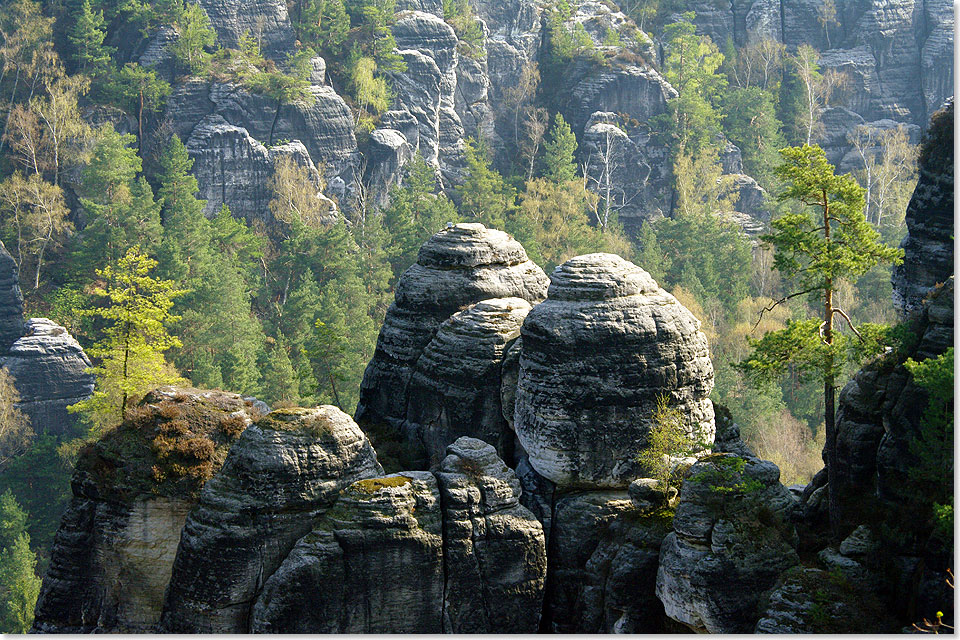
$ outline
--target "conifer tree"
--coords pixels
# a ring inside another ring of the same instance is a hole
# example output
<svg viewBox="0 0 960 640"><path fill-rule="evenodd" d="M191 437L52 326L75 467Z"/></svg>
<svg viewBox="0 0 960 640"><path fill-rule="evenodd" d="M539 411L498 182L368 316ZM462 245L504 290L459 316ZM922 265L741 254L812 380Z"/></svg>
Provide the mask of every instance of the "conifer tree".
<svg viewBox="0 0 960 640"><path fill-rule="evenodd" d="M548 134L549 138L544 145L544 178L557 183L567 182L576 178L576 168L575 155L577 147L576 137L560 113L557 113L554 118L554 122Z"/></svg>
<svg viewBox="0 0 960 640"><path fill-rule="evenodd" d="M455 188L461 197L460 212L467 221L482 222L485 226L501 229L505 228L516 207L516 190L504 180L498 172L490 167L487 155L487 148L481 137L479 142L470 139L466 140L465 153L467 168L467 175L463 183Z"/></svg>
<svg viewBox="0 0 960 640"><path fill-rule="evenodd" d="M74 49L74 60L80 73L92 76L98 76L108 72L110 64L110 49L104 46L103 42L105 37L104 22L102 11L95 12L91 9L90 0L84 0L76 17L76 22L68 37Z"/></svg>
<svg viewBox="0 0 960 640"><path fill-rule="evenodd" d="M130 405L153 387L183 382L164 360L164 351L181 346L180 340L169 333L169 326L179 318L170 312L174 299L185 292L176 289L172 281L153 278L149 275L158 262L142 254L140 247L132 247L118 262L96 271L104 286L93 289L93 295L103 299L105 306L79 311L82 315L95 317L106 323L104 337L86 351L100 363L89 370L96 375L96 387L92 396L67 408L72 412L80 412L90 427L90 434L97 437L124 419Z"/></svg>
<svg viewBox="0 0 960 640"><path fill-rule="evenodd" d="M774 268L794 281L798 289L769 305L763 311L768 311L794 297L812 294L821 300L822 317L788 322L786 329L767 333L761 340L750 342L754 352L738 366L756 382L779 378L789 362L806 375L820 380L823 385L825 438L831 529L836 539L840 532L840 509L837 482L838 465L835 405L836 385L845 361L865 352L867 344L852 350L849 337L840 333L834 324L838 316L862 344L878 333L870 326L856 327L846 312L836 303L835 294L842 281L855 279L881 263L898 263L902 257L902 250L881 244L879 234L864 218L864 189L849 175L837 176L820 146L804 146L781 149L783 163L776 168L776 174L787 186L778 199L800 203L805 210L787 213L772 221L773 232L761 238L775 248Z"/></svg>
<svg viewBox="0 0 960 640"><path fill-rule="evenodd" d="M27 515L19 506L9 488L0 498L0 633L25 634L30 630L34 617L33 613L40 589L41 581L36 575L36 555L30 548L30 538L26 531Z"/></svg>
<svg viewBox="0 0 960 640"><path fill-rule="evenodd" d="M161 276L171 279L187 291L175 304L174 310L181 319L177 326L183 346L174 350L174 362L179 370L189 376L194 385L209 388L222 388L245 393L254 393L259 376L255 366L256 355L263 341L262 328L252 315L249 295L241 274L229 256L220 253L214 245L214 232L203 211L205 202L196 198L198 183L190 172L193 162L179 137L173 136L160 159L159 194L163 204L163 242L158 249ZM231 331L224 331L223 326L229 326Z"/></svg>

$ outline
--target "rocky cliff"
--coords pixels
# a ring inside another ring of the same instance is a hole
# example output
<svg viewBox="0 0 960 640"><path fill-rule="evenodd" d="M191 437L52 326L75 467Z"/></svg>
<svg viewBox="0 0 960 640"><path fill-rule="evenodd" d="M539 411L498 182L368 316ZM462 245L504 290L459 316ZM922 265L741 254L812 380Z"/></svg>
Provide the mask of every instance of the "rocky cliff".
<svg viewBox="0 0 960 640"><path fill-rule="evenodd" d="M55 435L72 435L78 418L67 411L67 407L90 396L94 387L94 377L85 370L92 365L79 343L64 328L45 318L24 319L23 300L19 284L17 263L0 242L0 365L8 371L20 396L18 407L28 418L35 433L49 433Z"/></svg>

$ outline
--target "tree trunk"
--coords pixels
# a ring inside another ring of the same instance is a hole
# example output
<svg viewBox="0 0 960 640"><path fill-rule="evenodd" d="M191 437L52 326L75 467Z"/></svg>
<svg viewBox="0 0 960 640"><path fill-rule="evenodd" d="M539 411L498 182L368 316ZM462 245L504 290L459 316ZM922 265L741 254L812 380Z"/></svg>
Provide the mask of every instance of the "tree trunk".
<svg viewBox="0 0 960 640"><path fill-rule="evenodd" d="M139 93L138 127L138 155L142 156L143 129L142 124L144 102L143 89L142 86Z"/></svg>
<svg viewBox="0 0 960 640"><path fill-rule="evenodd" d="M824 366L824 403L825 449L827 455L828 503L831 539L836 543L840 543L840 493L838 483L838 475L839 465L837 453L837 435L835 419L835 394L834 357L831 350L827 356ZM824 300L824 340L830 348L833 344L833 332L832 319L834 314L832 280L829 276L825 281ZM823 193L824 236L829 250L831 232L827 193Z"/></svg>
<svg viewBox="0 0 960 640"><path fill-rule="evenodd" d="M268 146L272 146L275 127L277 123L282 105L282 100L278 99L274 117L269 136Z"/></svg>

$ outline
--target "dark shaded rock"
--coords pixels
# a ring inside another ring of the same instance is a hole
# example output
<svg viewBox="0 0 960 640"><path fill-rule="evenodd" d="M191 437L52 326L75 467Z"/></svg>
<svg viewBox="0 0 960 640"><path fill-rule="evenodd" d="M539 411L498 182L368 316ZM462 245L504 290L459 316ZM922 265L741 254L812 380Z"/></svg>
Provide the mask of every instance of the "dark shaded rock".
<svg viewBox="0 0 960 640"><path fill-rule="evenodd" d="M25 333L25 325L23 317L23 300L19 284L19 270L15 261L0 241L0 355L5 354L12 344Z"/></svg>
<svg viewBox="0 0 960 640"><path fill-rule="evenodd" d="M696 463L689 471L683 483L673 525L674 532L665 538L661 551L656 590L668 616L694 630L712 633L746 633L752 631L757 621L757 604L760 594L771 587L782 572L800 562L796 552L797 536L793 523L798 506L791 494L779 481L779 469L771 462L725 454L714 454Z"/></svg>
<svg viewBox="0 0 960 640"><path fill-rule="evenodd" d="M900 245L905 251L904 262L896 267L893 275L894 303L904 314L916 310L929 289L938 283L943 282L953 273L954 158L953 149L954 130L953 132L954 108L952 98L934 115L924 140L919 163L919 180L906 212L907 236Z"/></svg>
<svg viewBox="0 0 960 640"><path fill-rule="evenodd" d="M403 426L404 438L421 451L432 468L440 465L449 445L462 435L477 438L496 447L503 457L506 442L512 443L513 436L504 419L501 404L501 367L507 345L519 335L521 326L532 305L519 297L482 301L452 316L442 324L419 358L409 383L406 421Z"/></svg>
<svg viewBox="0 0 960 640"><path fill-rule="evenodd" d="M125 422L92 445L81 449L72 481L73 498L61 521L51 552L51 559L36 606L34 630L45 633L125 632L130 633L152 632L159 621L164 594L171 572L182 527L206 478L222 466L230 445L251 421L252 407L237 394L164 387L149 393ZM172 472L172 464L188 464L177 454L161 457L159 443L171 451L201 443L213 450L208 459L192 466L184 475Z"/></svg>
<svg viewBox="0 0 960 640"><path fill-rule="evenodd" d="M713 404L706 398L713 386L713 372L705 337L699 330L699 321L640 268L613 254L592 254L574 258L554 269L547 300L533 308L524 322L514 426L519 440L538 473L563 487L624 488L643 473L635 459L645 445L658 396L664 394L684 413L685 429L697 441L714 439Z"/></svg>
<svg viewBox="0 0 960 640"><path fill-rule="evenodd" d="M217 33L218 44L223 47L238 48L239 39L246 33L258 39L263 54L277 61L285 61L288 54L294 51L295 34L288 15L286 3L281 0L200 0L198 2L210 19L210 24Z"/></svg>
<svg viewBox="0 0 960 640"><path fill-rule="evenodd" d="M476 224L463 223L437 233L421 247L417 263L402 275L396 287L396 299L388 310L378 340L376 351L364 374L356 416L357 421L398 425L406 418L408 402L408 383L419 358L443 322L455 313L482 300L517 297L532 303L542 300L546 293L547 278L540 268L528 259L522 246L506 233Z"/></svg>
<svg viewBox="0 0 960 640"><path fill-rule="evenodd" d="M27 321L23 336L13 343L6 357L0 357L0 365L8 370L20 395L19 409L28 417L35 432L57 435L71 435L79 417L68 412L67 407L89 397L94 391L94 376L86 371L92 364L79 344L64 328L45 318L34 318Z"/></svg>
<svg viewBox="0 0 960 640"><path fill-rule="evenodd" d="M646 633L663 631L663 608L654 593L660 544L670 530L670 514L663 511L645 515L634 505L625 491L574 492L557 498L550 537L548 586L545 613L548 631L558 633Z"/></svg>
<svg viewBox="0 0 960 640"><path fill-rule="evenodd" d="M445 580L443 617L445 633L536 633L539 624L547 566L544 534L540 522L519 501L521 490L517 476L497 456L492 446L474 438L462 437L450 446L438 474L444 515L444 550Z"/></svg>
<svg viewBox="0 0 960 640"><path fill-rule="evenodd" d="M229 453L223 467L203 489L198 506L189 515L184 526L164 604L160 630L168 632L240 633L248 631L251 606L267 579L278 568L298 539L310 531L316 518L324 513L335 501L340 490L355 481L383 474L370 443L352 420L335 407L325 406L314 409L275 410L246 429Z"/></svg>
<svg viewBox="0 0 960 640"><path fill-rule="evenodd" d="M383 477L360 480L343 489L337 502L295 546L276 572L268 579L253 609L251 627L252 633L440 633L444 585L444 566L440 494L435 477L430 472L406 472Z"/></svg>

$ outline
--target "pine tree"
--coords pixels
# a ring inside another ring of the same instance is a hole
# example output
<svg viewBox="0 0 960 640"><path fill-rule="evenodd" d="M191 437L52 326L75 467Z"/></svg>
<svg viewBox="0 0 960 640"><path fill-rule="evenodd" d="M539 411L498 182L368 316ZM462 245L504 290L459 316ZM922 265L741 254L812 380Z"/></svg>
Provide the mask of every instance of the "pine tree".
<svg viewBox="0 0 960 640"><path fill-rule="evenodd" d="M26 531L27 515L18 505L9 488L0 498L0 562L0 632L15 634L26 634L32 626L35 604L39 594L41 581L36 575L36 555L30 548L30 538Z"/></svg>
<svg viewBox="0 0 960 640"><path fill-rule="evenodd" d="M903 251L881 244L879 234L864 218L864 191L850 175L836 176L821 147L805 145L781 150L783 161L774 172L787 186L778 199L797 202L810 209L785 214L771 222L773 232L761 238L775 247L775 268L795 282L799 289L776 301L763 310L768 311L794 297L814 294L822 300L823 316L789 322L785 329L767 333L761 340L750 342L754 352L738 366L757 382L779 378L789 362L806 375L820 380L823 384L825 441L831 526L834 537L838 538L840 531L840 506L836 480L839 464L835 415L836 384L844 362L863 353L864 348L850 349L850 339L834 328L834 321L838 315L861 343L867 342L863 325L858 329L844 310L838 306L834 295L841 282L861 276L877 264L900 262Z"/></svg>
<svg viewBox="0 0 960 640"><path fill-rule="evenodd" d="M455 188L461 197L460 212L466 220L480 222L489 227L503 230L516 207L516 193L514 188L504 180L500 174L489 166L486 146L482 139L478 142L468 139L465 146L465 154L467 166L467 175L463 183Z"/></svg>
<svg viewBox="0 0 960 640"><path fill-rule="evenodd" d="M104 47L103 42L105 37L104 22L102 11L92 11L89 0L84 0L76 17L75 25L68 37L71 44L74 49L74 60L80 73L92 76L98 76L108 72L110 64L110 48Z"/></svg>
<svg viewBox="0 0 960 640"><path fill-rule="evenodd" d="M163 355L169 348L182 346L180 341L169 333L169 326L179 318L170 312L174 299L185 292L174 288L174 283L168 280L158 280L149 275L158 262L143 255L139 247L133 247L115 264L96 271L105 286L95 288L92 294L103 299L106 306L80 311L84 315L96 317L107 324L103 338L86 351L100 363L89 370L96 375L96 389L91 397L68 407L71 412L80 412L90 427L91 435L98 436L124 419L129 406L152 387L182 382L165 361Z"/></svg>
<svg viewBox="0 0 960 640"><path fill-rule="evenodd" d="M576 168L575 155L577 147L576 137L560 113L557 113L554 118L554 122L548 134L549 138L544 145L544 178L557 183L567 182L576 178Z"/></svg>
<svg viewBox="0 0 960 640"><path fill-rule="evenodd" d="M200 5L190 2L186 2L176 21L179 37L171 48L178 65L183 71L193 74L201 74L206 71L211 56L205 51L205 47L212 47L216 40L216 34L211 27L208 16Z"/></svg>
<svg viewBox="0 0 960 640"><path fill-rule="evenodd" d="M245 393L255 392L259 375L255 365L256 355L263 341L262 329L252 314L249 294L241 273L230 257L221 253L215 245L213 230L203 211L205 202L196 198L198 183L190 172L193 162L179 138L174 135L160 159L159 195L163 203L163 242L158 250L161 276L172 280L187 291L174 305L174 311L181 319L177 326L183 346L173 350L173 360L178 369L188 375L194 385L206 388L222 388ZM231 327L231 332L222 331L225 325Z"/></svg>

